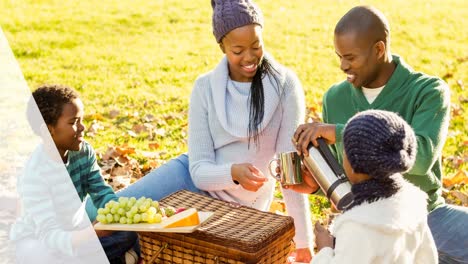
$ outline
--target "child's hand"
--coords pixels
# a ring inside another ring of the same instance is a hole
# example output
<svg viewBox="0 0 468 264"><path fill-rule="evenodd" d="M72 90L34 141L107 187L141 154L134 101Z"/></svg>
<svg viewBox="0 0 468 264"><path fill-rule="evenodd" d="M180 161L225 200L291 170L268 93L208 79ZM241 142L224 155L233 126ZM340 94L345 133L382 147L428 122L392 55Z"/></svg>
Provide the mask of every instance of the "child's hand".
<svg viewBox="0 0 468 264"><path fill-rule="evenodd" d="M314 230L315 237L315 241L317 248L318 251L325 247L335 248L334 247L334 238L327 229L322 226L319 222L316 222Z"/></svg>
<svg viewBox="0 0 468 264"><path fill-rule="evenodd" d="M294 258L294 262L299 263L310 263L310 262L312 259L312 254L310 249L308 248L299 248L290 254L291 255L289 256Z"/></svg>
<svg viewBox="0 0 468 264"><path fill-rule="evenodd" d="M249 191L255 192L262 187L264 183L269 180L263 175L263 173L250 163L244 163L242 164L233 164L231 168L231 174L233 180L238 182L243 188Z"/></svg>

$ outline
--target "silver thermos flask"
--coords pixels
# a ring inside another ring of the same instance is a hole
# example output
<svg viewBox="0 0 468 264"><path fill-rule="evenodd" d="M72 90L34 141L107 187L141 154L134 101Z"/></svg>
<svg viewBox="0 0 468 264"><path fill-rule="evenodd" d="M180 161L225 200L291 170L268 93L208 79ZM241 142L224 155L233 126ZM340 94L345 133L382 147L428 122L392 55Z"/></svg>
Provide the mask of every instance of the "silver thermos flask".
<svg viewBox="0 0 468 264"><path fill-rule="evenodd" d="M307 169L311 172L322 191L326 194L327 198L333 203L338 210L344 210L350 206L353 202L353 195L351 191L351 185L343 169L334 157L325 141L322 139L318 139L319 147L315 148L311 143L308 149L309 153L309 156L303 158L303 163Z"/></svg>

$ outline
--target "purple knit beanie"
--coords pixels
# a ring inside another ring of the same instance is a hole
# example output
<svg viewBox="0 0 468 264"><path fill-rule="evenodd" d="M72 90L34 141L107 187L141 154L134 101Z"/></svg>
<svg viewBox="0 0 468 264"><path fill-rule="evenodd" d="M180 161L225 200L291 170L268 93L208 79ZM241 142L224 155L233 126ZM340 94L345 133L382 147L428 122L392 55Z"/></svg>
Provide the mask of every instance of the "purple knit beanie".
<svg viewBox="0 0 468 264"><path fill-rule="evenodd" d="M211 4L213 8L213 18L212 16L213 33L218 43L220 43L222 38L233 29L251 24L257 24L263 27L263 16L261 10L250 0L211 0Z"/></svg>
<svg viewBox="0 0 468 264"><path fill-rule="evenodd" d="M393 112L378 110L367 110L357 114L349 120L345 127L343 138L343 142L346 155L351 166L356 173L364 173L376 179L382 179L396 173L404 173L411 169L414 163L416 155L416 140L415 135L411 127L399 116Z"/></svg>

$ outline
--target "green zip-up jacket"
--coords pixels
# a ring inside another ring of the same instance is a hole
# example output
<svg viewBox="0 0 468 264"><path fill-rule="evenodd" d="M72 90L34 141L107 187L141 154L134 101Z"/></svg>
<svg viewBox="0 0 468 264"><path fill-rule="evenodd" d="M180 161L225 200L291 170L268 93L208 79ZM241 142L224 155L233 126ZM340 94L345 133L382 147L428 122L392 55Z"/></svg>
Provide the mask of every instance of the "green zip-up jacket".
<svg viewBox="0 0 468 264"><path fill-rule="evenodd" d="M324 96L323 105L323 122L336 125L336 143L331 147L341 164L343 159L343 149L342 132L347 121L354 115L359 112L370 109L376 109L396 112L409 123L414 130L417 137L417 151L416 162L410 171L404 175L406 179L419 187L428 194L428 210L431 211L444 202L442 195L442 165L441 158L443 146L446 140L450 116L450 92L446 83L441 79L416 72L399 57L393 54L393 62L397 65L394 72L384 88L372 104L369 104L360 87L356 88L346 81L336 84L329 89Z"/></svg>

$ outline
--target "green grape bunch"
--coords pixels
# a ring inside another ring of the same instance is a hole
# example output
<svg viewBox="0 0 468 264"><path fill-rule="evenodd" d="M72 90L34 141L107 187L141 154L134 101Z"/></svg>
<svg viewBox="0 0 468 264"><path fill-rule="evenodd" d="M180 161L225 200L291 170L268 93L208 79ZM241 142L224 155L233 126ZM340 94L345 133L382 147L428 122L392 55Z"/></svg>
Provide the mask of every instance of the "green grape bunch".
<svg viewBox="0 0 468 264"><path fill-rule="evenodd" d="M150 198L143 197L137 199L134 197L121 197L116 201L112 200L105 204L104 208L99 208L96 220L103 224L109 224L114 223L127 224L150 223L160 223L163 219L172 215L175 213L175 209L171 207L164 208L159 205L158 201L154 201Z"/></svg>

